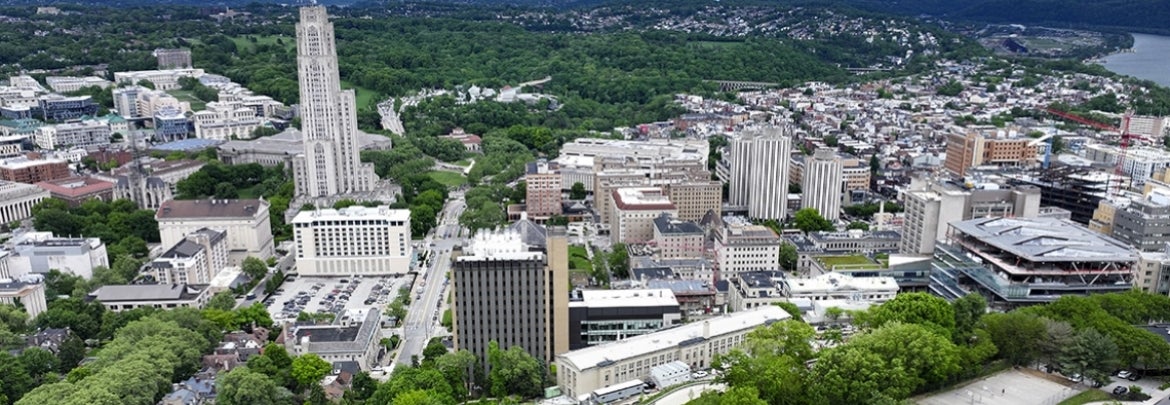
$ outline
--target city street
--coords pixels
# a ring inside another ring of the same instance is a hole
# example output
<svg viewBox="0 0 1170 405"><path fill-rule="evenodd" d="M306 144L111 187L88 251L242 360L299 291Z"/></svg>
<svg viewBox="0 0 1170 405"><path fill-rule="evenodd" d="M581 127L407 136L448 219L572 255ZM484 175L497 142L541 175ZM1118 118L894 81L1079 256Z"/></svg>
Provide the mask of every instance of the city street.
<svg viewBox="0 0 1170 405"><path fill-rule="evenodd" d="M401 328L403 338L393 367L411 364L412 356L421 356L423 350L430 339L435 336L440 322L442 313L440 309L445 298L448 283L447 276L450 265L452 249L461 243L462 228L458 223L459 216L465 208L462 194L452 193L452 199L447 203L439 220L439 224L426 239L423 246L431 251L431 258L424 273L418 276L411 292L412 300L406 319ZM418 289L422 288L421 299Z"/></svg>

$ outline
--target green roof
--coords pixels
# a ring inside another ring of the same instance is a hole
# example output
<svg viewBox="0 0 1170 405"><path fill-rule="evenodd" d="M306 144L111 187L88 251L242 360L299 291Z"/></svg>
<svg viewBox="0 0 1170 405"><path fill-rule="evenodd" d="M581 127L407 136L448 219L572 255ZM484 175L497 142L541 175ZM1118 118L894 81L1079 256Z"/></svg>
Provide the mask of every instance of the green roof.
<svg viewBox="0 0 1170 405"><path fill-rule="evenodd" d="M33 119L29 119L8 120L0 120L0 126L3 126L17 129L17 132L27 131L31 131L44 125L44 124L37 120Z"/></svg>
<svg viewBox="0 0 1170 405"><path fill-rule="evenodd" d="M834 266L847 265L876 264L865 256L857 255L850 255L848 256L823 256L815 258L825 265L828 269L832 269Z"/></svg>
<svg viewBox="0 0 1170 405"><path fill-rule="evenodd" d="M113 113L109 113L106 115L99 118L111 123L123 123L127 121L124 118L117 114Z"/></svg>

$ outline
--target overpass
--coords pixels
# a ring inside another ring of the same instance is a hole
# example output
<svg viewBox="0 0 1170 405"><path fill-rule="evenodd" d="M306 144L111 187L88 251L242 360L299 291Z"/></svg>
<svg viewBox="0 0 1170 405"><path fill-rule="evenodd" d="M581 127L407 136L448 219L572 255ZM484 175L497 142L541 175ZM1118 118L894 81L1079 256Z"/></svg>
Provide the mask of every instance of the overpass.
<svg viewBox="0 0 1170 405"><path fill-rule="evenodd" d="M780 83L764 82L736 81L717 80L703 80L706 82L718 84L721 91L734 91L748 89L763 89L773 87L778 87Z"/></svg>

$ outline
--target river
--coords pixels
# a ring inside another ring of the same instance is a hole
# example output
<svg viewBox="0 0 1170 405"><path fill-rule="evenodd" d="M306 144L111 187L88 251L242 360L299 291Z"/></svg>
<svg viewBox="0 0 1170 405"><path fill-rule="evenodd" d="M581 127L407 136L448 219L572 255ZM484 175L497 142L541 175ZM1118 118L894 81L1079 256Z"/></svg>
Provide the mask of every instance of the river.
<svg viewBox="0 0 1170 405"><path fill-rule="evenodd" d="M1134 41L1133 52L1119 53L1110 55L1104 58L1105 62L1104 67L1113 72L1152 81L1160 85L1170 87L1170 37L1144 34L1133 33Z"/></svg>

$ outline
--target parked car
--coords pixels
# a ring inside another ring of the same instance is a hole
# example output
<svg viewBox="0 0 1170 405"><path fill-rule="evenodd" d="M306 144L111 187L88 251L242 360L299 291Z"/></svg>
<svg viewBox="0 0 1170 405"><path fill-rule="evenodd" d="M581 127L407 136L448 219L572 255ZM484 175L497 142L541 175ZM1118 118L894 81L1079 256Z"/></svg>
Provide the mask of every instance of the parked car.
<svg viewBox="0 0 1170 405"><path fill-rule="evenodd" d="M708 376L708 372L701 370L697 371L695 371L692 375L692 377L697 379L702 378L704 378Z"/></svg>
<svg viewBox="0 0 1170 405"><path fill-rule="evenodd" d="M1128 388L1124 386L1116 386L1111 392L1115 395L1124 395L1128 392Z"/></svg>
<svg viewBox="0 0 1170 405"><path fill-rule="evenodd" d="M1134 375L1132 374L1135 374L1128 370L1121 370L1116 374L1118 378L1128 379Z"/></svg>

